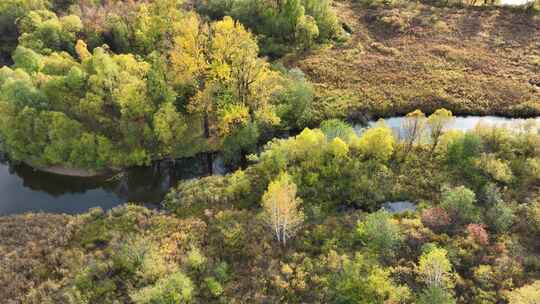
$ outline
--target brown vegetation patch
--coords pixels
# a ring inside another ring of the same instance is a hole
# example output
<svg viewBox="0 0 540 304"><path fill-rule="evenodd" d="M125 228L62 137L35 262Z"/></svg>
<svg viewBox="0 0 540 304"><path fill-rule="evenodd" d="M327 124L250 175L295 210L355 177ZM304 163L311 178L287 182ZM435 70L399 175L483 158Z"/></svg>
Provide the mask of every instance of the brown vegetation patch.
<svg viewBox="0 0 540 304"><path fill-rule="evenodd" d="M348 41L340 45L324 48L302 56L285 58L285 63L290 66L297 66L304 70L319 90L315 111L320 119L333 116L348 117L355 111L367 112L376 116L386 116L406 113L418 107L428 112L439 107L446 107L460 114L492 114L508 116L540 116L540 89L534 85L539 69L538 59L540 54L540 17L504 9L482 10L451 8L438 8L416 4L399 8L367 8L346 2L337 2L335 6L343 23L350 27L352 33ZM338 106L334 106L329 98L344 101Z"/></svg>

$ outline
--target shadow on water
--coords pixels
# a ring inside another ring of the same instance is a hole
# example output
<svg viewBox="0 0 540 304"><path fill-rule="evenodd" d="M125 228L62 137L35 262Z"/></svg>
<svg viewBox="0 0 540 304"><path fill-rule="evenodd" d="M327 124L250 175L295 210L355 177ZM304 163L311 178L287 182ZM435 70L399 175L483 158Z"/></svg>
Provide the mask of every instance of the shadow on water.
<svg viewBox="0 0 540 304"><path fill-rule="evenodd" d="M111 177L70 177L39 171L25 164L10 162L5 155L0 155L0 214L12 214L28 212L50 212L74 214L83 212L93 207L108 209L126 202L134 202L153 205L159 204L168 190L182 180L211 175L211 170L223 173L224 169L219 163L215 162L209 166L208 162L218 158L208 157L204 155L183 159L156 162L146 167L134 167Z"/></svg>

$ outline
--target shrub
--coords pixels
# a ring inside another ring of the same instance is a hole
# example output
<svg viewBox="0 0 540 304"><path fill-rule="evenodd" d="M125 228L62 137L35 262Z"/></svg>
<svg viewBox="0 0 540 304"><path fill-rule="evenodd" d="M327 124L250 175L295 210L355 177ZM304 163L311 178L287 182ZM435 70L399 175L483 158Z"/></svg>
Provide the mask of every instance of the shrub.
<svg viewBox="0 0 540 304"><path fill-rule="evenodd" d="M434 286L424 289L418 297L417 304L455 304L456 300L452 296L446 289L439 287Z"/></svg>
<svg viewBox="0 0 540 304"><path fill-rule="evenodd" d="M487 212L487 222L490 228L494 231L498 233L505 233L510 229L513 224L515 219L514 210L512 207L503 202L499 202L491 207Z"/></svg>
<svg viewBox="0 0 540 304"><path fill-rule="evenodd" d="M396 56L400 54L399 50L395 48L391 47L388 47L381 43L377 42L374 42L370 44L370 47L384 55L391 55Z"/></svg>
<svg viewBox="0 0 540 304"><path fill-rule="evenodd" d="M206 277L204 280L206 287L209 291L212 296L217 297L221 295L224 291L222 285L213 277Z"/></svg>
<svg viewBox="0 0 540 304"><path fill-rule="evenodd" d="M379 254L384 258L388 258L394 256L395 252L401 244L404 239L399 226L394 219L392 219L389 213L385 211L377 211L366 216L366 218L358 223L356 229L357 235L364 245L368 247L372 251Z"/></svg>
<svg viewBox="0 0 540 304"><path fill-rule="evenodd" d="M338 119L333 119L329 120L326 120L322 122L320 126L320 130L324 133L326 137L329 142L335 138L339 138L346 142L348 142L355 134L354 129L348 124Z"/></svg>
<svg viewBox="0 0 540 304"><path fill-rule="evenodd" d="M222 262L218 264L218 265L215 269L215 275L219 281L224 282L228 281L230 277L229 270L230 267L229 266L226 262Z"/></svg>
<svg viewBox="0 0 540 304"><path fill-rule="evenodd" d="M429 228L437 232L443 231L450 225L451 221L449 214L447 213L445 209L438 207L432 207L434 208L423 209L421 216L422 223Z"/></svg>
<svg viewBox="0 0 540 304"><path fill-rule="evenodd" d="M463 186L452 188L447 188L443 190L443 196L441 204L441 207L447 211L455 223L460 224L465 224L478 221L480 217L478 208L475 206L476 196L474 192Z"/></svg>
<svg viewBox="0 0 540 304"><path fill-rule="evenodd" d="M470 238L476 243L480 245L484 246L488 245L489 241L489 236L485 229L483 225L477 224L469 224L467 227L467 231Z"/></svg>
<svg viewBox="0 0 540 304"><path fill-rule="evenodd" d="M205 266L206 262L206 258L197 247L193 247L188 253L187 258L187 263L190 268L201 271Z"/></svg>
<svg viewBox="0 0 540 304"><path fill-rule="evenodd" d="M178 304L191 303L195 294L195 288L190 278L181 272L176 272L161 279L153 285L144 288L132 293L131 298L135 304Z"/></svg>

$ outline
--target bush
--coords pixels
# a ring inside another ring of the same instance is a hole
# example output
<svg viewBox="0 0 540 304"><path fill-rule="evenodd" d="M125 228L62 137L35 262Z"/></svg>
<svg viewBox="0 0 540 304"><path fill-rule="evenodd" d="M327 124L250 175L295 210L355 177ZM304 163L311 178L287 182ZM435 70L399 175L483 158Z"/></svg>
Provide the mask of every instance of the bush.
<svg viewBox="0 0 540 304"><path fill-rule="evenodd" d="M475 206L476 198L475 193L469 189L463 186L452 188L447 188L443 190L443 196L441 204L441 207L447 211L456 224L465 224L473 222L478 222L480 218L479 209Z"/></svg>
<svg viewBox="0 0 540 304"><path fill-rule="evenodd" d="M432 208L424 209L421 215L421 220L424 225L429 228L435 231L435 232L439 232L443 231L450 225L451 221L449 214L447 213L445 209L437 207Z"/></svg>
<svg viewBox="0 0 540 304"><path fill-rule="evenodd" d="M187 262L188 266L195 270L196 270L200 271L204 269L206 262L206 258L197 247L193 247L188 253L187 258Z"/></svg>
<svg viewBox="0 0 540 304"><path fill-rule="evenodd" d="M277 110L278 114L281 119L281 124L283 128L290 128L294 130L300 130L312 124L313 116L311 111L314 95L313 88L301 70L296 68L285 72L288 80L283 84L285 88L277 97Z"/></svg>
<svg viewBox="0 0 540 304"><path fill-rule="evenodd" d="M346 142L348 142L352 139L355 134L354 129L348 124L340 120L336 119L332 119L330 120L326 120L322 122L320 126L320 130L324 133L329 142L335 138L339 138Z"/></svg>
<svg viewBox="0 0 540 304"><path fill-rule="evenodd" d="M356 230L358 238L362 241L364 245L370 249L374 253L379 254L384 258L389 258L395 255L396 250L400 247L404 239L399 226L394 219L392 219L389 213L385 211L377 211L366 216L366 218L358 223Z"/></svg>
<svg viewBox="0 0 540 304"><path fill-rule="evenodd" d="M419 295L417 303L420 304L454 304L457 302L448 291L443 288L434 286L424 289L420 295Z"/></svg>
<svg viewBox="0 0 540 304"><path fill-rule="evenodd" d="M215 297L219 297L224 291L222 285L213 277L206 277L204 280L206 287L209 291L211 295Z"/></svg>
<svg viewBox="0 0 540 304"><path fill-rule="evenodd" d="M503 233L507 232L511 228L513 224L515 219L514 210L512 206L510 206L503 202L499 202L492 206L487 212L487 222L490 228L497 233Z"/></svg>
<svg viewBox="0 0 540 304"><path fill-rule="evenodd" d="M131 294L131 299L137 304L178 304L191 303L195 294L195 288L190 278L181 272L177 272L159 280L153 285L146 287Z"/></svg>

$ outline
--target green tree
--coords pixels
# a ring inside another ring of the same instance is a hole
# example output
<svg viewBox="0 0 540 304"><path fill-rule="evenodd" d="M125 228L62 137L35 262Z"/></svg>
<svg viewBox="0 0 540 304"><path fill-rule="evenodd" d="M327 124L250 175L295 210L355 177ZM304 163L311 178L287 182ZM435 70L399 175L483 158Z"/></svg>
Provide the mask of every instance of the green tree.
<svg viewBox="0 0 540 304"><path fill-rule="evenodd" d="M440 304L454 304L457 302L448 291L443 288L434 286L424 289L418 297L417 304L433 304L435 303Z"/></svg>
<svg viewBox="0 0 540 304"><path fill-rule="evenodd" d="M179 147L182 147L182 141L187 135L188 126L183 116L179 113L171 102L168 102L161 105L158 111L154 115L153 119L155 132L161 144L162 148L160 149L164 155L168 155L172 156L180 154Z"/></svg>
<svg viewBox="0 0 540 304"><path fill-rule="evenodd" d="M151 304L155 303L164 304L179 304L192 303L195 293L195 287L190 278L181 272L176 272L168 276L162 278L153 285L144 288L132 293L131 297L134 303L139 304Z"/></svg>
<svg viewBox="0 0 540 304"><path fill-rule="evenodd" d="M297 42L304 51L310 49L319 35L319 30L315 21L312 16L304 16L298 20L295 31L295 36Z"/></svg>
<svg viewBox="0 0 540 304"><path fill-rule="evenodd" d="M515 217L515 213L513 207L503 202L498 202L489 209L486 214L489 225L491 229L498 233L504 233L508 231L514 223Z"/></svg>
<svg viewBox="0 0 540 304"><path fill-rule="evenodd" d="M396 252L403 242L404 238L398 223L394 220L388 212L384 211L377 211L366 216L366 218L359 222L357 225L356 231L357 235L362 242L368 249L384 258L389 258L394 256Z"/></svg>
<svg viewBox="0 0 540 304"><path fill-rule="evenodd" d="M476 196L473 191L463 186L452 188L446 188L443 190L441 207L447 211L457 224L465 224L479 221L479 209L475 206L476 200Z"/></svg>
<svg viewBox="0 0 540 304"><path fill-rule="evenodd" d="M335 279L332 283L333 294L331 298L332 303L395 303L399 303L406 302L410 295L409 289L405 286L396 284L391 277L391 273L389 269L383 268L366 259L363 255L357 254L353 260L345 259L341 272L337 274Z"/></svg>
<svg viewBox="0 0 540 304"><path fill-rule="evenodd" d="M339 138L348 143L355 135L354 129L348 124L340 120L336 119L332 119L330 120L326 120L322 122L320 126L320 130L324 133L329 142L335 138Z"/></svg>

